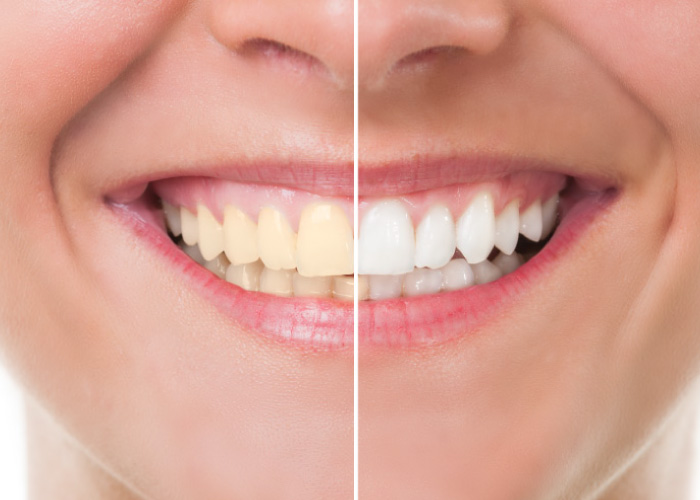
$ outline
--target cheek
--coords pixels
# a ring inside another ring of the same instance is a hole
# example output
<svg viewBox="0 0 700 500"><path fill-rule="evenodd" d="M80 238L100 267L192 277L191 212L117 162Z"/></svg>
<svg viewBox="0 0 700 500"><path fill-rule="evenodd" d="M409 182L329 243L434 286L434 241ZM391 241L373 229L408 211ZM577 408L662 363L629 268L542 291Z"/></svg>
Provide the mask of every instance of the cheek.
<svg viewBox="0 0 700 500"><path fill-rule="evenodd" d="M16 137L26 137L31 132L33 146L49 146L64 124L91 99L119 75L166 27L179 10L182 0L127 2L96 0L72 0L67 2L31 0L13 3L11 8L5 7L0 18L0 71L4 75L0 85L0 107L6 120L11 120L7 131Z"/></svg>
<svg viewBox="0 0 700 500"><path fill-rule="evenodd" d="M652 0L644 0L624 2L610 2L603 0L595 0L584 2L559 2L555 0L536 0L532 3L542 14L564 30L569 36L588 50L593 58L603 67L660 120L664 126L677 134L689 125L688 119L692 119L695 125L699 117L696 94L700 86L700 60L697 56L697 48L700 44L700 32L697 28L697 21L700 17L700 2L656 2Z"/></svg>

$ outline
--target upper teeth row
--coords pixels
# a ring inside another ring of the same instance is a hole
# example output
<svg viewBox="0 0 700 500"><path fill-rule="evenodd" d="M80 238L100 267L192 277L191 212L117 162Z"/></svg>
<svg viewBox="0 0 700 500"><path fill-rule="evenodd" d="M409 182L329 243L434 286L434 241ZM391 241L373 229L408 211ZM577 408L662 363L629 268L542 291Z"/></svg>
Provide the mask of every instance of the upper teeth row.
<svg viewBox="0 0 700 500"><path fill-rule="evenodd" d="M512 200L496 217L493 195L486 190L475 196L456 222L447 206L438 204L431 207L415 229L404 202L397 199L388 199L373 204L362 217L358 244L359 252L359 274L384 275L406 274L416 268L439 269L447 264L458 249L469 264L484 262L495 248L508 255L514 252L520 233L532 241L538 241L549 234L555 225L557 215L558 195L554 195L544 203L537 199L520 214L520 200ZM264 207L259 211L257 223L237 207L228 204L223 211L223 223L219 222L207 207L199 204L195 214L183 206L178 208L164 202L164 211L169 228L174 235L181 235L186 245L198 245L204 259L211 261L223 253L234 266L260 261L270 270L297 270L301 276L331 276L353 274L353 231L344 211L333 202L315 202L305 207L301 214L298 232L294 231L282 212L272 207Z"/></svg>
<svg viewBox="0 0 700 500"><path fill-rule="evenodd" d="M239 208L229 205L224 208L223 224L219 222L205 205L198 205L196 215L184 207L177 208L165 202L163 206L169 228L176 237L181 234L186 245L198 245L202 256L208 261L215 259L223 252L233 265L249 264L261 260L265 267L271 270L297 270L301 276L326 276L347 275L353 273L353 231L343 210L332 202L317 202L306 206L300 215L298 232L294 231L283 213L273 207L264 207L259 211L257 224Z"/></svg>
<svg viewBox="0 0 700 500"><path fill-rule="evenodd" d="M377 202L364 215L361 222L358 245L359 257L359 274L382 275L393 275L409 273L415 267L437 269L443 267L451 260L457 248L469 264L477 264L486 260L495 247L508 256L514 252L520 234L535 242L547 236L553 229L557 219L558 193L543 203L539 199L532 203L520 214L520 200L512 200L496 217L493 195L486 190L475 196L456 222L448 208L443 205L432 205L415 230L406 206L401 200L391 199Z"/></svg>

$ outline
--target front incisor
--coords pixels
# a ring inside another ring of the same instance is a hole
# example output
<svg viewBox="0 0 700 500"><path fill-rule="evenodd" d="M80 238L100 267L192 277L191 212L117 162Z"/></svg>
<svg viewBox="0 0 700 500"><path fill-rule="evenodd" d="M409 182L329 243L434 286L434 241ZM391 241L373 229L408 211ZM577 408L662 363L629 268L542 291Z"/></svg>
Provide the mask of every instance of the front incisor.
<svg viewBox="0 0 700 500"><path fill-rule="evenodd" d="M300 217L297 244L296 262L298 272L303 276L328 276L347 275L353 273L353 231L343 210L336 205L329 203L316 203L305 207Z"/></svg>
<svg viewBox="0 0 700 500"><path fill-rule="evenodd" d="M286 218L281 212L273 208L265 207L260 210L258 218L258 247L259 255L266 268L271 270L292 269L296 268L296 256L297 236L291 227Z"/></svg>

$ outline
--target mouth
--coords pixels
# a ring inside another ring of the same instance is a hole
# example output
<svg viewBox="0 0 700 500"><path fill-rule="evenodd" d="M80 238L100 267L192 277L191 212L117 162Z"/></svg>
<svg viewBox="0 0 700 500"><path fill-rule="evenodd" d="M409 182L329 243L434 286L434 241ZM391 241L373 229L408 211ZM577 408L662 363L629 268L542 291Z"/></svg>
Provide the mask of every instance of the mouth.
<svg viewBox="0 0 700 500"><path fill-rule="evenodd" d="M482 161L483 169L453 167L408 169L397 167L362 170L360 187L357 294L360 304L359 340L364 343L401 346L439 342L464 335L503 309L539 277L543 278L570 244L585 233L585 229L614 197L616 189L611 182L581 177L554 170L513 168L513 162ZM207 176L196 173L135 181L111 191L106 199L139 235L153 244L188 283L182 286L195 286L232 321L272 339L317 348L343 348L353 343L353 210L350 183L330 181L312 166L301 171L266 167L228 171Z"/></svg>
<svg viewBox="0 0 700 500"><path fill-rule="evenodd" d="M517 307L519 297L532 291L549 277L565 259L567 252L587 231L617 196L618 189L614 180L591 177L577 170L533 161L496 158L469 158L420 163L407 170L404 165L369 167L360 172L360 191L365 194L360 202L359 253L359 340L363 345L408 347L440 343L465 337L485 328L490 322L507 316L509 308Z"/></svg>

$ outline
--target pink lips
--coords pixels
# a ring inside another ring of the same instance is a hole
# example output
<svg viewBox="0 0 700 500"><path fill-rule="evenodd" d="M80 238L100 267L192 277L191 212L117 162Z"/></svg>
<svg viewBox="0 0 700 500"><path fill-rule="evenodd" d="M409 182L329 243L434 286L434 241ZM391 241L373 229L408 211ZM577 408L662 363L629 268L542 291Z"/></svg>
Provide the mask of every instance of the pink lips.
<svg viewBox="0 0 700 500"><path fill-rule="evenodd" d="M568 210L552 240L527 265L495 282L448 293L360 304L358 340L364 345L411 346L445 341L468 334L515 303L514 297L526 290L529 283L545 275L569 246L585 233L586 228L614 197L602 190L582 197ZM245 331L301 348L324 349L341 349L353 344L353 304L328 299L282 298L266 294L245 291L218 278L193 261L177 248L167 236L158 218L142 199L130 203L112 204L117 215L144 241L168 261L176 274L196 289L226 317ZM363 195L393 195L463 183L493 180L515 172L542 171L544 164L510 159L454 159L376 166L360 170L360 188ZM178 171L178 176L189 175L208 176L247 183L262 183L304 189L326 196L345 196L352 192L352 176L348 175L347 166L322 166L305 164L294 168L264 165L252 167L223 168L194 172ZM141 179L124 185L132 186L159 179ZM112 192L125 192L124 186Z"/></svg>

